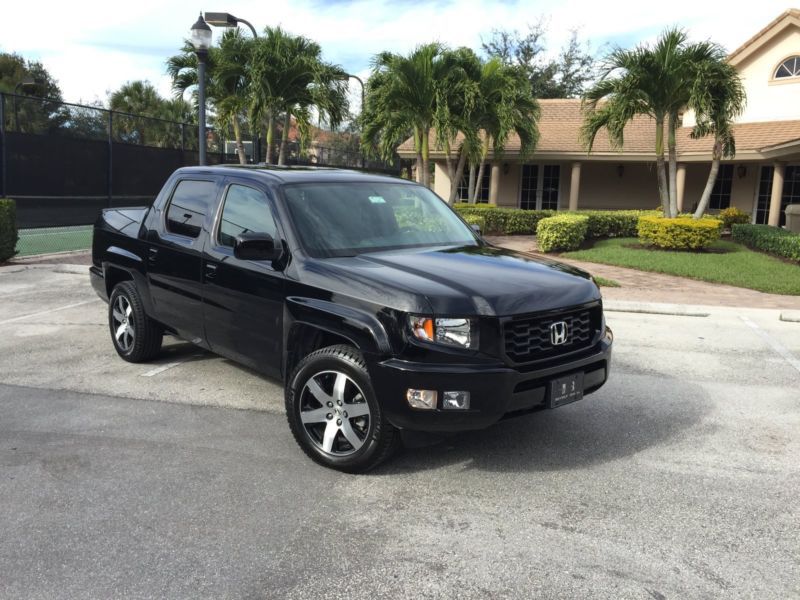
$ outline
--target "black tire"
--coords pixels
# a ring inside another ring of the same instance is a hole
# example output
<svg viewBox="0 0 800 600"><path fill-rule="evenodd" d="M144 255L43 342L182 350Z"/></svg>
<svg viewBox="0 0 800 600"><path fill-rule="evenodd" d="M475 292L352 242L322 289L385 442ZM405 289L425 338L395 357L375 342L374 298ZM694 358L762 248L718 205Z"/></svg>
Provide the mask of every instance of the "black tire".
<svg viewBox="0 0 800 600"><path fill-rule="evenodd" d="M349 473L361 473L372 469L390 457L400 444L400 432L387 421L372 386L363 357L357 349L343 344L317 350L301 360L287 382L285 393L286 412L290 428L298 444L311 459L324 466ZM324 449L330 429L338 422L340 430L334 434L330 452ZM304 417L309 420L314 413L322 414L328 412L319 422L303 422ZM346 376L340 391L337 395L337 388L341 373ZM323 400L318 399L311 390L315 383ZM355 434L359 448L349 442ZM343 404L336 398L343 398Z"/></svg>
<svg viewBox="0 0 800 600"><path fill-rule="evenodd" d="M161 327L146 315L138 290L132 281L124 281L115 286L110 296L108 310L108 319L112 342L119 356L129 362L136 363L148 361L155 357L160 351L163 339L163 331ZM120 336L116 335L122 323L127 327Z"/></svg>

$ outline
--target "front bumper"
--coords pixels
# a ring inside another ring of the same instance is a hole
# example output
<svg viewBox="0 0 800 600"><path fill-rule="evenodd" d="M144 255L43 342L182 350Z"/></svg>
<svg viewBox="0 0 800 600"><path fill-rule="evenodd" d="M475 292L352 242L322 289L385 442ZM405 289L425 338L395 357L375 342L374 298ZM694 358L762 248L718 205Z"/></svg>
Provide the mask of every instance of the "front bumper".
<svg viewBox="0 0 800 600"><path fill-rule="evenodd" d="M583 395L593 393L606 382L610 371L613 336L608 328L603 338L590 349L578 356L549 361L542 366L524 370L511 368L501 363L482 365L446 365L411 362L393 358L372 364L369 368L373 385L388 419L394 426L403 429L434 432L471 430L484 428L503 418L547 408L549 399L549 382L564 375L583 371ZM470 410L414 410L406 402L406 392L408 388L437 390L441 399L443 390L470 391Z"/></svg>

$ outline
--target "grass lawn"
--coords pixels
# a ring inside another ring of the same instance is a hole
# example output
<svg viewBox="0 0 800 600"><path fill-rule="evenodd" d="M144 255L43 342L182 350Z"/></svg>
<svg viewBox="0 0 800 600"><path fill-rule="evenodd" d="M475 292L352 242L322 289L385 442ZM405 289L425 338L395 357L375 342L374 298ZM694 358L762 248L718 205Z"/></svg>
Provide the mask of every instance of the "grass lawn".
<svg viewBox="0 0 800 600"><path fill-rule="evenodd" d="M30 229L19 229L19 240L17 244L18 256L27 256L48 253L82 250L91 248L93 226L85 226Z"/></svg>
<svg viewBox="0 0 800 600"><path fill-rule="evenodd" d="M791 264L759 252L753 251L737 243L726 241L718 241L706 252L669 251L630 247L639 243L637 238L617 238L596 241L592 247L561 254L566 258L681 276L779 294L800 295L800 265Z"/></svg>
<svg viewBox="0 0 800 600"><path fill-rule="evenodd" d="M597 284L602 287L621 287L621 284L615 280L609 279L600 276L594 275L594 279Z"/></svg>

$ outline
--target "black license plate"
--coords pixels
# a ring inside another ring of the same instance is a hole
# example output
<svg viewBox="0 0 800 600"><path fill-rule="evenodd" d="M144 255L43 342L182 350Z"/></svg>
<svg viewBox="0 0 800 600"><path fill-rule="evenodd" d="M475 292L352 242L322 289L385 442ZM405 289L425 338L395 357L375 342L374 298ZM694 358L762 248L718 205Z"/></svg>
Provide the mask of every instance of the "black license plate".
<svg viewBox="0 0 800 600"><path fill-rule="evenodd" d="M583 388L584 372L579 372L550 381L550 394L549 407L554 408L582 399L583 395Z"/></svg>

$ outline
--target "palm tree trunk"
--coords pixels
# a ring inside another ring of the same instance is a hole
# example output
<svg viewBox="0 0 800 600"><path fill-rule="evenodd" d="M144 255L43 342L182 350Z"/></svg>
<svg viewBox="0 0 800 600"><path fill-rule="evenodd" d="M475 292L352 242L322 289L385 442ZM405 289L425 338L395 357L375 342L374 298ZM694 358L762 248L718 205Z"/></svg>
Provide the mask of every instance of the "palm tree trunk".
<svg viewBox="0 0 800 600"><path fill-rule="evenodd" d="M281 138L281 143L279 152L278 165L282 166L286 164L289 129L291 121L291 113L287 108L284 119L284 125Z"/></svg>
<svg viewBox="0 0 800 600"><path fill-rule="evenodd" d="M473 204L475 200L475 193L476 171L476 167L475 163L470 163L469 180L468 179L467 199L468 203Z"/></svg>
<svg viewBox="0 0 800 600"><path fill-rule="evenodd" d="M466 147L465 149L463 143L459 152L459 158L455 172L450 180L451 182L450 191L448 199L448 204L453 205L455 202L458 191L459 184L463 176L467 155Z"/></svg>
<svg viewBox="0 0 800 600"><path fill-rule="evenodd" d="M670 216L669 197L668 192L664 153L664 119L660 116L656 118L656 163L659 195L662 206L663 213L665 217Z"/></svg>
<svg viewBox="0 0 800 600"><path fill-rule="evenodd" d="M415 179L417 183L422 183L422 178L423 164L421 142L421 134L419 129L415 124L414 129L414 144L416 159L416 168Z"/></svg>
<svg viewBox="0 0 800 600"><path fill-rule="evenodd" d="M668 148L669 170L669 197L670 217L674 218L678 216L677 196L677 163L676 138L677 116L670 113L668 120Z"/></svg>
<svg viewBox="0 0 800 600"><path fill-rule="evenodd" d="M267 123L266 138L266 158L265 160L267 164L272 164L273 160L273 146L274 124L274 116L271 110L268 115Z"/></svg>
<svg viewBox="0 0 800 600"><path fill-rule="evenodd" d="M247 160L241 134L241 129L238 120L238 118L235 114L232 118L232 122L239 161L240 164L243 165L247 164Z"/></svg>
<svg viewBox="0 0 800 600"><path fill-rule="evenodd" d="M480 196L482 192L482 184L486 161L484 156L480 163L476 178L475 187L474 200L476 204L482 201L482 199Z"/></svg>
<svg viewBox="0 0 800 600"><path fill-rule="evenodd" d="M700 219L706 210L715 184L719 169L722 151L722 146L720 141L716 138L712 155L712 161L708 179L696 210L694 214L694 219Z"/></svg>
<svg viewBox="0 0 800 600"><path fill-rule="evenodd" d="M422 182L425 187L430 187L429 152L429 129L422 132L422 159L423 175Z"/></svg>

